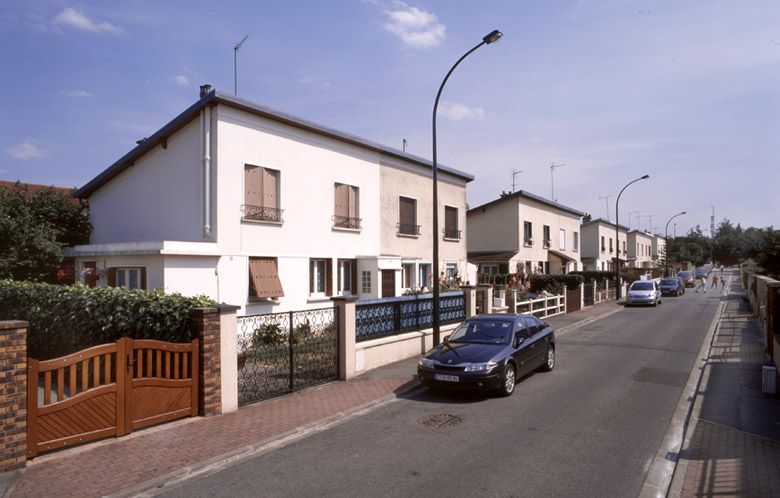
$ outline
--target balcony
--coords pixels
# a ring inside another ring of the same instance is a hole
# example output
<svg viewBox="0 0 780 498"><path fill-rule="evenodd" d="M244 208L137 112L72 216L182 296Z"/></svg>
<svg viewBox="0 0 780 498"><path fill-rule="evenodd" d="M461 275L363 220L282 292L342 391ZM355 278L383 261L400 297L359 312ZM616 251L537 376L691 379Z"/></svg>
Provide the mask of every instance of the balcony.
<svg viewBox="0 0 780 498"><path fill-rule="evenodd" d="M282 214L283 210L281 209L268 207L249 205L242 205L243 219L251 221L263 221L277 223L283 223Z"/></svg>
<svg viewBox="0 0 780 498"><path fill-rule="evenodd" d="M444 228L442 231L444 240L461 240L461 230L456 229L452 228Z"/></svg>
<svg viewBox="0 0 780 498"><path fill-rule="evenodd" d="M397 223L397 235L403 236L407 236L416 237L420 235L420 225L409 224Z"/></svg>
<svg viewBox="0 0 780 498"><path fill-rule="evenodd" d="M333 227L343 229L360 230L362 228L361 223L362 219L353 217L349 217L337 215L332 216L333 222Z"/></svg>

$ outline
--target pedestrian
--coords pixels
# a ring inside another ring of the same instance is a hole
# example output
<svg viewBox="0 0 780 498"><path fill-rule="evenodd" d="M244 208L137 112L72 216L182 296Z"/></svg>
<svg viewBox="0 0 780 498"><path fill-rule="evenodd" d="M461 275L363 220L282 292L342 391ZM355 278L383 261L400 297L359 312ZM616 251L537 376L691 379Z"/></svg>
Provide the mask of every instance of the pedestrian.
<svg viewBox="0 0 780 498"><path fill-rule="evenodd" d="M699 282L695 290L696 294L697 293L701 290L702 292L706 293L706 277L704 276L700 276L699 278L698 276Z"/></svg>
<svg viewBox="0 0 780 498"><path fill-rule="evenodd" d="M710 288L714 287L716 290L718 287L718 277L716 273L714 271L713 273L712 282Z"/></svg>

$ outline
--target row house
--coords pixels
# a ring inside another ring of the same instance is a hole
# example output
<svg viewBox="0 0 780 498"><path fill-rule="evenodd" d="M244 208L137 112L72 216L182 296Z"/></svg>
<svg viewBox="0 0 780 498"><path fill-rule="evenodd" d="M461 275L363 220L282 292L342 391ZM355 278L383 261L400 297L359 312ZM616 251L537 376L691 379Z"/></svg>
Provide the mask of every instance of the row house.
<svg viewBox="0 0 780 498"><path fill-rule="evenodd" d="M467 213L468 239L468 261L478 266L477 273L529 273L561 274L582 269L580 259L580 224L583 212L522 190L503 195L499 198L480 206L470 209Z"/></svg>
<svg viewBox="0 0 780 498"><path fill-rule="evenodd" d="M621 266L627 261L628 251L628 228L622 225L617 226L613 223L600 218L582 223L581 227L582 235L582 262L585 270L606 271L615 271L614 258L619 258Z"/></svg>
<svg viewBox="0 0 780 498"><path fill-rule="evenodd" d="M654 265L654 260L652 252L653 242L655 237L651 234L637 230L628 231L627 237L628 249L628 264L630 268L652 268Z"/></svg>
<svg viewBox="0 0 780 498"><path fill-rule="evenodd" d="M90 244L70 248L82 280L96 285L165 290L190 295L206 295L220 302L240 305L244 314L320 307L333 296L352 295L361 298L398 296L406 289L432 286L432 204L430 198L432 167L430 161L203 87L199 100L79 190L76 195L89 199L93 228ZM451 277L466 273L466 184L474 179L470 174L439 166L439 216L441 221L440 265Z"/></svg>

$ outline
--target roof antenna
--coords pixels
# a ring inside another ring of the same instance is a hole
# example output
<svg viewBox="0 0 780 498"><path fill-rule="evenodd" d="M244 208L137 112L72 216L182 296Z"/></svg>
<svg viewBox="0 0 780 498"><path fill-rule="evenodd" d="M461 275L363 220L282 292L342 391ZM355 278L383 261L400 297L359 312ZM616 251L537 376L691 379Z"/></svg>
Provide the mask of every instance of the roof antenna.
<svg viewBox="0 0 780 498"><path fill-rule="evenodd" d="M402 141L402 148L403 152L406 152L407 143L407 139L403 138Z"/></svg>
<svg viewBox="0 0 780 498"><path fill-rule="evenodd" d="M513 168L512 173L512 192L513 194L516 190L515 183L515 178L518 174L523 172L523 170L514 170Z"/></svg>
<svg viewBox="0 0 780 498"><path fill-rule="evenodd" d="M237 96L237 53L239 49L249 36L245 35L242 40L234 45L234 95Z"/></svg>

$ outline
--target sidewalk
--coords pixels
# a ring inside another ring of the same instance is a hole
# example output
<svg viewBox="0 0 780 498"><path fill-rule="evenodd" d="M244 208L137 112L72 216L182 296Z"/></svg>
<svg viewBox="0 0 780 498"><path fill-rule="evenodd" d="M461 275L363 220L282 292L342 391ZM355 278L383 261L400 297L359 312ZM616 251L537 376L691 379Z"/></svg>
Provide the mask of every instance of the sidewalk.
<svg viewBox="0 0 780 498"><path fill-rule="evenodd" d="M415 377L417 356L367 372L351 381L335 382L241 408L235 413L207 418L192 418L137 432L125 437L107 440L42 456L28 462L27 468L11 485L10 496L19 498L47 496L70 497L100 496L112 494L131 495L241 457L279 447L307 434L346 419L350 416L394 399L398 394L416 388L419 384ZM557 330L563 332L621 309L613 300L574 313L548 318L548 322ZM15 476L5 476L7 481Z"/></svg>
<svg viewBox="0 0 780 498"><path fill-rule="evenodd" d="M703 496L780 496L780 397L761 394L762 366L770 360L764 350L763 335L759 324L744 299L745 294L739 279L733 279L723 313L717 327L695 399L690 420L668 496L694 497Z"/></svg>

